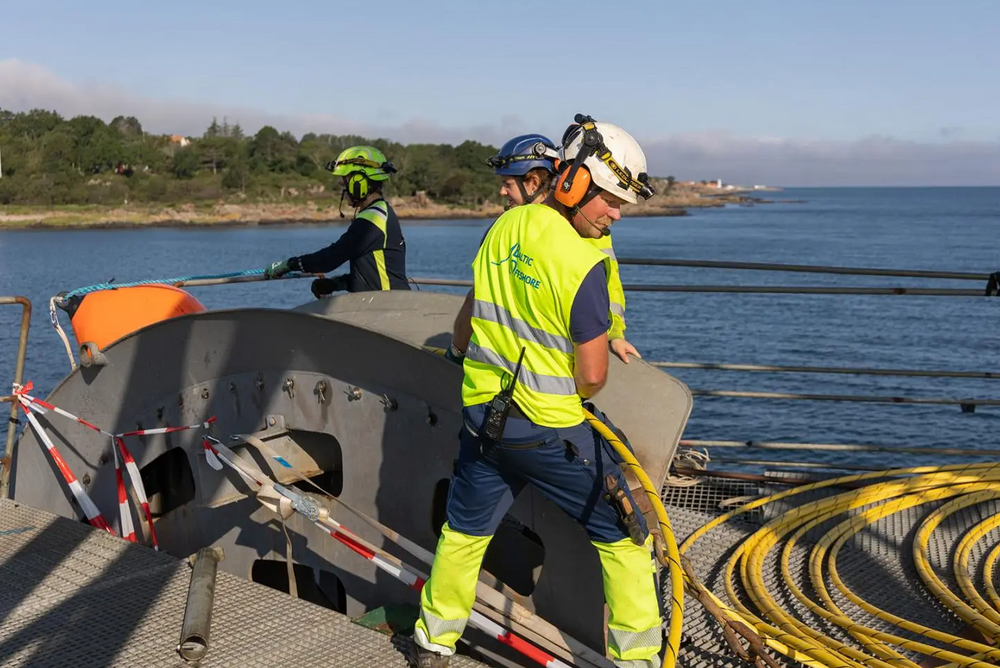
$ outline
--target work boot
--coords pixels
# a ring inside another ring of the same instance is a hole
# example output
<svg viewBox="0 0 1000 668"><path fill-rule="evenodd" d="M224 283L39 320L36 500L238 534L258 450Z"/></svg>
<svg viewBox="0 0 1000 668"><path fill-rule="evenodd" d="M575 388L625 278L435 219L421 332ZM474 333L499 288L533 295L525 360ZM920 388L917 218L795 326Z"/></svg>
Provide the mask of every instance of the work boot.
<svg viewBox="0 0 1000 668"><path fill-rule="evenodd" d="M411 642L411 654L407 657L414 668L449 668L451 657L433 652L422 647L415 642Z"/></svg>

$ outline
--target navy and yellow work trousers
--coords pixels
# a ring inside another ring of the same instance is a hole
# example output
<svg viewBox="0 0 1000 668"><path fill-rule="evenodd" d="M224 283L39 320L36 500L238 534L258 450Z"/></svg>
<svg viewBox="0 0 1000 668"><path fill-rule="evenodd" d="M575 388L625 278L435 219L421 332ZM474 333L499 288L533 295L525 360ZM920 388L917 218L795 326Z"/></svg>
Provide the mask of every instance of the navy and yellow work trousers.
<svg viewBox="0 0 1000 668"><path fill-rule="evenodd" d="M639 546L631 540L618 513L604 498L606 475L622 475L603 440L585 423L566 429L545 428L512 416L508 420L502 443L484 450L476 433L483 417L482 407L468 407L464 412L466 425L460 438L460 455L447 500L447 520L443 527L430 577L422 591L420 617L416 624L415 641L425 649L452 656L472 610L482 560L496 529L518 493L530 482L585 528L601 559L605 598L609 608L609 650L616 665L631 668L654 668L660 665L658 657L662 642L661 619L649 542Z"/></svg>

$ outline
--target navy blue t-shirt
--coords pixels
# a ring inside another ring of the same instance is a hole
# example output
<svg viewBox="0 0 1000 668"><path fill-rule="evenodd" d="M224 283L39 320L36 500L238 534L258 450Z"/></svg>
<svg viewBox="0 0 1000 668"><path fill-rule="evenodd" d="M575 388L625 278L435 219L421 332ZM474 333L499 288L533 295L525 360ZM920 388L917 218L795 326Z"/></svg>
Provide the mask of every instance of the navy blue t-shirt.
<svg viewBox="0 0 1000 668"><path fill-rule="evenodd" d="M577 344L583 344L608 331L610 326L609 315L609 295L605 262L600 262L591 269L582 282L573 301L570 318L570 331L573 342Z"/></svg>

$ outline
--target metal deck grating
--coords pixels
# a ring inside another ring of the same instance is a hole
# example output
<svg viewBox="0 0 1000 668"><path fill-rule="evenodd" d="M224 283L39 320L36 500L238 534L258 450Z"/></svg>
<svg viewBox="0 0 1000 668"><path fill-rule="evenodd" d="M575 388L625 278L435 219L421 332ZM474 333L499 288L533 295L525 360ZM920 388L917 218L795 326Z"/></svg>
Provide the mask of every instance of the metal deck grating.
<svg viewBox="0 0 1000 668"><path fill-rule="evenodd" d="M841 578L852 591L872 605L915 622L962 636L965 624L926 589L915 568L912 556L912 542L919 523L943 501L901 511L875 522L853 537L840 551L837 564ZM736 545L767 521L804 502L845 491L839 488L803 494L765 506L761 513L744 515L745 520L726 523L698 541L688 554L704 584L723 600L728 602L722 582L726 562ZM696 487L666 489L663 497L673 505L666 506L678 543L723 511L716 507L721 496L744 496L749 489L740 490L729 481L704 480ZM716 623L699 604L688 596L685 605L685 622L680 662L684 665L737 667L742 663L728 652ZM956 545L966 531L984 519L1000 511L999 501L987 501L952 515L931 534L926 553L934 571L959 598L965 599L952 574L952 562ZM774 546L764 564L764 585L780 606L794 617L829 636L860 649L861 645L843 630L808 610L790 591L780 573L779 560L784 541ZM793 582L812 600L820 602L808 576L808 559L815 541L846 516L842 515L807 532L792 551L789 566ZM943 647L947 646L902 630L854 605L834 586L825 568L827 589L836 605L852 620L879 631ZM976 544L970 555L970 566L977 589L982 590L982 563L988 550L1000 540L1000 530L994 530ZM925 655L892 647L917 663L924 659ZM756 611L739 582L738 574L736 589L742 601ZM779 490L760 487L758 496ZM669 591L669 582L663 582L663 592ZM792 663L779 658L786 666Z"/></svg>
<svg viewBox="0 0 1000 668"><path fill-rule="evenodd" d="M84 524L0 499L0 664L7 666L75 667L140 666L153 668L189 666L175 652L191 571L182 560L121 540ZM406 666L403 643L352 623L343 615L219 571L210 648L201 666ZM964 625L925 588L913 566L911 547L917 524L943 501L893 514L867 527L846 544L837 560L841 576L854 592L875 606L938 629L961 635ZM727 500L771 493L781 487L703 480L698 486L666 489L667 510L679 542L732 505ZM726 561L736 545L767 521L799 503L844 490L827 490L789 499L713 530L688 553L704 583L726 601L721 579ZM716 623L688 596L679 665L736 668L741 662L729 653ZM990 500L953 515L932 534L927 554L936 573L961 597L950 568L955 546L966 530L1000 510L1000 502ZM764 585L782 607L817 630L859 648L858 644L844 631L811 613L789 591L778 570L779 544L764 564ZM792 552L790 564L792 579L813 601L818 599L808 578L807 563L813 545L841 516L807 533ZM835 603L852 619L872 628L910 638L919 638L859 609L826 581ZM982 586L982 558L1000 538L1000 530L994 530L972 550L970 564L977 585ZM482 665L464 657L456 657L455 667ZM900 649L903 655L919 662L924 656ZM749 599L737 584L738 596L749 606Z"/></svg>
<svg viewBox="0 0 1000 668"><path fill-rule="evenodd" d="M171 556L120 539L86 525L6 500L0 500L0 664L6 667L71 668L135 667L162 668L198 665L202 667L340 667L405 666L406 641L394 639L358 625L339 613L220 571L217 576L209 651L201 664L187 664L175 651L185 608L191 571L186 563ZM451 664L462 668L483 665L465 657L456 657Z"/></svg>

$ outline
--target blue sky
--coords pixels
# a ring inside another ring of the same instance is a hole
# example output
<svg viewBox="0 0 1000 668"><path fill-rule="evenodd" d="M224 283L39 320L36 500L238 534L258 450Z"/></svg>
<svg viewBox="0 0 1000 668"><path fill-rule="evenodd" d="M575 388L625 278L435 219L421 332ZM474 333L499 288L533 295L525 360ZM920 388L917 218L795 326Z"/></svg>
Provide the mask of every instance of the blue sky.
<svg viewBox="0 0 1000 668"><path fill-rule="evenodd" d="M250 131L268 121L301 135L304 131L358 131L410 141L459 141L467 137L497 143L513 133L536 130L558 137L578 110L621 125L647 145L652 171L701 178L717 171L730 180L839 181L848 173L864 173L863 179L1000 183L1000 3L981 0L946 3L925 1L759 2L538 3L438 2L259 2L83 3L60 0L31 4L0 1L0 107L54 106L65 113L117 114L113 106L134 108L148 130L199 134L215 112L238 120Z"/></svg>

